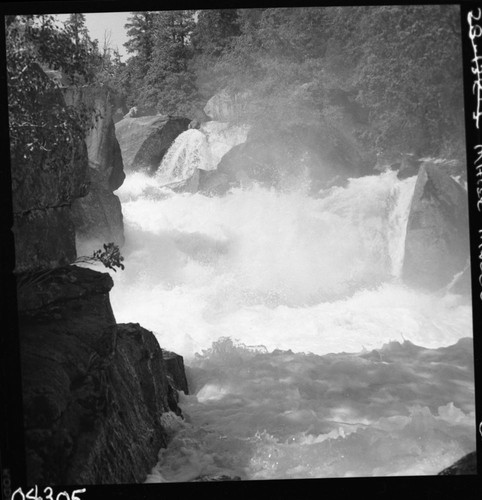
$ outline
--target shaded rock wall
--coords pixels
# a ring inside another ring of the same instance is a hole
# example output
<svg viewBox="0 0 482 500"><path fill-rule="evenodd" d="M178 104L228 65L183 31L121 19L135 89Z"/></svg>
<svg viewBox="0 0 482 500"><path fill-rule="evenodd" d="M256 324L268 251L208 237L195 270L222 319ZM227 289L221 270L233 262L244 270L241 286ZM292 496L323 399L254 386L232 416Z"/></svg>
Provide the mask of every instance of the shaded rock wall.
<svg viewBox="0 0 482 500"><path fill-rule="evenodd" d="M181 414L174 396L173 376L169 374L166 364L183 366L182 358L170 352L167 363L153 334L136 324L116 325L108 295L113 283L109 275L74 266L53 270L42 281L23 284L19 310L27 467L28 484L101 484L142 482L156 462L158 450L168 442L160 420L162 413L169 411Z"/></svg>
<svg viewBox="0 0 482 500"><path fill-rule="evenodd" d="M160 115L154 116L145 116L136 118L126 117L115 124L115 132L121 149L124 166L126 171L145 171L151 174L156 171L163 157L176 137L188 128L190 120L186 118Z"/></svg>
<svg viewBox="0 0 482 500"><path fill-rule="evenodd" d="M13 230L15 241L16 271L20 272L55 267L68 264L76 259L75 232L71 210L71 206L75 199L84 196L88 190L88 160L87 149L84 141L79 141L69 146L69 152L59 148L48 151L41 151L32 159L27 162L24 158L11 156L12 198L14 223ZM65 100L60 90L44 95L41 105L52 108L54 104L65 106ZM49 78L39 69L39 78ZM56 164L60 161L63 167L59 169Z"/></svg>
<svg viewBox="0 0 482 500"><path fill-rule="evenodd" d="M95 170L89 169L91 183L90 184L89 191L85 197L75 200L72 206L72 215L75 227L77 240L81 242L88 242L87 246L93 249L101 248L103 243L113 242L120 246L124 245L124 227L121 203L118 197L103 183L97 180L99 176Z"/></svg>
<svg viewBox="0 0 482 500"><path fill-rule="evenodd" d="M415 286L430 289L437 289L447 285L451 282L455 274L461 272L465 268L469 254L469 236L467 195L464 189L446 172L435 164L428 162L421 166L417 179L408 221L402 277L405 283Z"/></svg>
<svg viewBox="0 0 482 500"><path fill-rule="evenodd" d="M83 87L74 89L72 88L64 90L68 104L83 105L93 110L92 127L86 138L89 163L89 171L90 188L87 196L76 200L72 207L77 236L81 240L95 241L98 246L105 242L113 242L122 246L124 242L123 223L121 207L118 197L112 193L121 186L125 178L123 163L120 147L116 138L113 118L116 99L106 87Z"/></svg>

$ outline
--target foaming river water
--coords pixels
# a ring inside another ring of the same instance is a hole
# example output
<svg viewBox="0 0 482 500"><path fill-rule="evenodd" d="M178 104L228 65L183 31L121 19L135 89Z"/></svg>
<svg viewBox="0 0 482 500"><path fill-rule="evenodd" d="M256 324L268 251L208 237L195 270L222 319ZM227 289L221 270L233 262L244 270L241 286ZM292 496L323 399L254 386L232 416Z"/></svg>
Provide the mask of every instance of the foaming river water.
<svg viewBox="0 0 482 500"><path fill-rule="evenodd" d="M180 395L185 421L169 414L162 417L173 438L167 449L160 451L159 462L147 481L188 481L201 475L224 474L251 479L433 474L475 448L474 401L471 307L467 299L442 291L430 294L408 288L400 280L406 226L415 179L398 180L394 171L350 180L347 186L330 188L313 197L302 185L285 192L254 185L218 197L173 192L141 173L130 174L119 191L125 223L125 271L115 273L111 300L117 322L135 322L154 332L162 347L185 356L191 395Z"/></svg>

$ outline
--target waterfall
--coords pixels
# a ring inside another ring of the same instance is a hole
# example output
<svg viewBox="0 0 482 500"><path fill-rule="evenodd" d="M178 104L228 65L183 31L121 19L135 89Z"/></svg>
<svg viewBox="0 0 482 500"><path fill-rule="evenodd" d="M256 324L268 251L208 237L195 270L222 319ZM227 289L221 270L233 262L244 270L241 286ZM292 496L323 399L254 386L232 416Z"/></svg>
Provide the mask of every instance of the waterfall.
<svg viewBox="0 0 482 500"><path fill-rule="evenodd" d="M213 164L217 166L224 155L233 147L246 141L249 128L247 125L231 125L225 122L214 121L210 121L202 124L200 129L206 136L210 149L213 160Z"/></svg>
<svg viewBox="0 0 482 500"><path fill-rule="evenodd" d="M394 193L396 201L388 219L389 235L388 233L389 249L392 266L391 272L394 277L400 278L403 265L403 261L405 249L405 240L410 209L416 181L416 175L399 182L394 189Z"/></svg>
<svg viewBox="0 0 482 500"><path fill-rule="evenodd" d="M220 336L229 336L250 345L263 344L269 348L282 348L323 353L340 350L355 352L363 347L375 346L388 338L407 339L434 347L459 338L472 330L465 306L449 307L437 297L407 288L397 281L403 261L404 240L415 177L400 181L394 172L389 171L382 174L351 179L345 187L331 187L313 198L301 187L281 191L254 185L247 189L236 188L222 197L154 190L153 179L139 173L130 175L118 192L122 202L126 235L126 270L114 276L116 284L110 296L119 321L136 321L142 316L144 326L154 331L163 346L189 357L207 348ZM131 293L140 299L134 305L131 300Z"/></svg>
<svg viewBox="0 0 482 500"><path fill-rule="evenodd" d="M248 129L246 126L231 126L227 123L212 121L203 124L200 130L190 129L180 134L175 140L162 160L156 174L156 180L160 186L176 184L188 180L195 174L196 170L215 170L221 159L232 147L245 141Z"/></svg>
<svg viewBox="0 0 482 500"><path fill-rule="evenodd" d="M171 415L162 422L173 437L146 482L189 481L203 475L236 476L246 479L263 479L434 474L475 448L473 370L471 305L458 295L427 293L409 288L399 281L409 211L416 178L399 180L393 171L349 180L346 185L323 190L315 197L302 181L280 189L253 184L218 197L158 188L162 182L186 178L195 168L212 168L225 147L217 141L225 132L224 126L211 123L207 128L182 133L165 158L164 179L131 173L117 193L122 203L126 237L124 271L111 274L116 284L109 295L117 322L139 322L154 333L162 348L182 354L189 370L190 396L181 394L180 405L187 420ZM188 166L185 158L195 158Z"/></svg>
<svg viewBox="0 0 482 500"><path fill-rule="evenodd" d="M198 130L194 129L189 129L178 136L175 140L162 160L160 165L156 173L156 179L160 186L167 185L185 181L191 178L195 171L200 168L207 170L213 170L215 166L205 134Z"/></svg>

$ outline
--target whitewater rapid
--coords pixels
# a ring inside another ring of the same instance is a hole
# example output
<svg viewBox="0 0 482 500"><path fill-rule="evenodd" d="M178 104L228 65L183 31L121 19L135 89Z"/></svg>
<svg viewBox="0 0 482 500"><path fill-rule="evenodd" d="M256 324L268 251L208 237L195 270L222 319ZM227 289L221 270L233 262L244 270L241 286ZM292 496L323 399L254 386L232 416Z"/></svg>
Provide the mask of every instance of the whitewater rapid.
<svg viewBox="0 0 482 500"><path fill-rule="evenodd" d="M401 180L391 171L351 180L343 187L333 187L314 195L300 183L291 189L277 190L264 186L232 189L225 196L211 197L196 193L175 193L160 185L159 178L131 172L117 193L122 201L126 240L124 272L112 273L115 283L110 295L117 322L135 322L154 332L161 347L183 355L191 394L179 397L184 420L172 414L162 415L163 424L172 437L168 447L159 451L159 462L147 478L147 482L189 481L204 475L224 475L246 479L267 479L434 474L475 448L475 425L471 309L468 299L442 290L433 294L405 287L400 276L403 263L406 227L416 178Z"/></svg>
<svg viewBox="0 0 482 500"><path fill-rule="evenodd" d="M226 336L246 344L320 354L376 348L391 340L409 340L418 345L433 348L451 344L471 334L470 304L455 295L431 294L406 288L399 279L409 207L415 179L398 180L394 171L353 180L346 187L335 187L314 198L300 190L281 192L258 186L247 190L235 189L223 197L210 197L199 194L175 193L155 187L153 179L138 173L129 175L118 193L122 201L126 238L123 254L126 258L126 270L114 276L116 285L110 294L118 322L140 322L155 333L161 345L190 359L221 337Z"/></svg>
<svg viewBox="0 0 482 500"><path fill-rule="evenodd" d="M189 129L180 134L175 140L163 158L155 175L155 182L157 186L172 186L178 183L190 180L200 170L210 171L216 169L223 156L233 147L244 142L247 137L248 127L243 125L235 126L227 123L215 121L210 121L202 124L200 129Z"/></svg>

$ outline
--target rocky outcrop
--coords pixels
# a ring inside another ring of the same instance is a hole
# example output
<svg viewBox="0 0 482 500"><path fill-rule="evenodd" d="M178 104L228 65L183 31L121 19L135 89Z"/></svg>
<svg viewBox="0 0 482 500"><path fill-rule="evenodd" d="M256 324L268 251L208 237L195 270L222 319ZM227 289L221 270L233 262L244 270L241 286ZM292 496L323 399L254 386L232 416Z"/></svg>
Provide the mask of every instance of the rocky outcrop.
<svg viewBox="0 0 482 500"><path fill-rule="evenodd" d="M249 97L247 93L239 94L232 94L225 90L223 90L211 97L207 102L204 108L204 112L210 119L218 121L229 122L235 122L241 118L246 112L249 106Z"/></svg>
<svg viewBox="0 0 482 500"><path fill-rule="evenodd" d="M135 118L127 117L117 123L115 127L116 136L120 145L125 171L145 171L151 174L156 171L164 155L174 140L179 134L188 129L190 120L186 118L160 115L154 116L147 116Z"/></svg>
<svg viewBox="0 0 482 500"><path fill-rule="evenodd" d="M158 114L156 109L152 107L134 106L133 106L125 113L124 118L135 118L147 116L153 116Z"/></svg>
<svg viewBox="0 0 482 500"><path fill-rule="evenodd" d="M65 90L67 103L78 105L83 105L92 110L93 118L93 125L86 139L86 143L88 152L90 188L86 196L75 201L72 207L77 238L83 241L89 241L97 245L107 242L113 242L119 245L123 245L124 241L122 211L120 201L113 192L121 186L125 177L120 147L116 138L113 117L116 99L106 87L83 87Z"/></svg>
<svg viewBox="0 0 482 500"><path fill-rule="evenodd" d="M459 159L426 158L420 158L413 154L406 154L401 156L400 162L392 162L391 168L398 171L396 176L400 179L404 179L418 174L421 166L433 164L440 170L455 178L459 179L459 182L462 186L466 180L466 166L464 161Z"/></svg>
<svg viewBox="0 0 482 500"><path fill-rule="evenodd" d="M260 131L258 127L250 130L246 142L233 147L221 160L216 171L201 173L199 190L209 194L222 194L231 187L248 184L253 182L281 188L289 186L301 178L309 180L315 190L333 183L343 183L349 177L356 177L368 172L367 163L357 148L356 143L349 137L337 130L318 129L309 127L296 127L287 131Z"/></svg>
<svg viewBox="0 0 482 500"><path fill-rule="evenodd" d="M75 199L84 196L88 190L88 158L86 145L82 139L71 144L50 150L40 150L31 158L27 160L12 151L11 162L13 215L14 221L13 230L15 242L16 271L37 270L65 265L76 259L75 230L71 210L71 206ZM49 108L66 106L62 91L58 89L42 96L40 105ZM37 77L48 79L39 66Z"/></svg>
<svg viewBox="0 0 482 500"><path fill-rule="evenodd" d="M438 475L468 475L477 474L477 456L475 451L466 455L459 460L453 465L448 467L441 471Z"/></svg>
<svg viewBox="0 0 482 500"><path fill-rule="evenodd" d="M168 378L172 386L178 391L183 391L186 395L190 393L189 392L183 359L182 357L175 353L169 351L163 350L163 357L165 362L167 373Z"/></svg>
<svg viewBox="0 0 482 500"><path fill-rule="evenodd" d="M464 189L446 172L434 163L426 162L420 169L417 179L408 221L405 248L405 254L402 275L403 281L410 285L430 289L437 289L445 286L451 282L455 274L460 272L465 268L469 253L468 209L467 194Z"/></svg>
<svg viewBox="0 0 482 500"><path fill-rule="evenodd" d="M74 266L55 269L41 278L23 277L19 297L19 332L21 345L27 474L29 484L97 484L142 482L156 461L159 449L167 444L167 435L161 424L161 414L170 411L181 414L173 395L175 389L171 384L182 385L182 358L170 352L166 361L154 335L137 324L116 325L108 295L112 285L110 275Z"/></svg>
<svg viewBox="0 0 482 500"><path fill-rule="evenodd" d="M88 242L89 248L100 248L103 243L112 242L120 246L124 245L124 230L122 210L120 200L102 181L96 170L89 168L90 178L90 186L89 191L85 197L75 200L72 206L72 212L76 233L77 240L80 242Z"/></svg>
<svg viewBox="0 0 482 500"><path fill-rule="evenodd" d="M404 155L400 163L399 168L396 176L400 179L405 179L413 176L418 174L421 164L422 166L422 161L414 155Z"/></svg>
<svg viewBox="0 0 482 500"><path fill-rule="evenodd" d="M68 88L47 93L40 105L64 108L66 104L93 104L102 112L86 142L82 137L72 144L40 153L29 159L12 154L12 189L16 259L18 326L20 342L25 448L28 484L70 484L129 483L143 481L156 462L159 449L168 442L160 417L167 412L182 413L177 405L177 387L183 384L179 371L183 360L170 353L168 363L178 366L169 377L162 352L153 334L136 324L116 325L108 294L113 284L109 275L70 265L77 258L73 209L76 199L86 195L90 186L89 210L84 211L81 220L86 232L93 226L99 229L99 213L113 217L120 214L120 205L105 209L111 200L106 195L121 184L123 179L122 162L114 136L108 95L97 89L83 88L76 92ZM47 78L39 67L39 78Z"/></svg>

